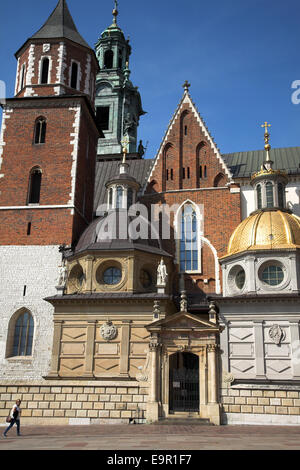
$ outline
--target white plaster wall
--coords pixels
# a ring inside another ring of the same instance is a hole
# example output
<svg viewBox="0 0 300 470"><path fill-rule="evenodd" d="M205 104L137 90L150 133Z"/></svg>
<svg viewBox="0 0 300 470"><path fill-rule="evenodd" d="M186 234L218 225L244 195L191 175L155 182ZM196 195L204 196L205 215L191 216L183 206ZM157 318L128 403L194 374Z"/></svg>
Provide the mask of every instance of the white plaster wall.
<svg viewBox="0 0 300 470"><path fill-rule="evenodd" d="M295 215L300 216L300 181L295 180L289 183L286 188L286 200L287 208L291 209ZM241 186L241 201L242 219L247 218L255 209L255 198L253 189L250 184Z"/></svg>
<svg viewBox="0 0 300 470"><path fill-rule="evenodd" d="M286 192L286 197L287 207L292 210L294 214L300 216L300 180L298 181L291 182L287 185Z"/></svg>
<svg viewBox="0 0 300 470"><path fill-rule="evenodd" d="M36 380L48 373L51 359L51 355L53 335L53 306L42 299L46 297L57 294L56 287L58 279L58 267L61 262L61 254L58 246L1 246L0 251L0 266L1 272L0 295L0 379L10 379L14 380L31 379ZM13 314L21 308L26 308L32 313L34 320L33 352L31 358L5 358L9 322ZM26 296L22 295L26 284Z"/></svg>

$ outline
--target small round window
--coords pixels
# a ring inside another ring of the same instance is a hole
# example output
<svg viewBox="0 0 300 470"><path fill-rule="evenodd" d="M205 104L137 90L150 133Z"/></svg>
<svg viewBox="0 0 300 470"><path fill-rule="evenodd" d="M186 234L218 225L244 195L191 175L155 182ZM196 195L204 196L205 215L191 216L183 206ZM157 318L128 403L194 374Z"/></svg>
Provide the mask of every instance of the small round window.
<svg viewBox="0 0 300 470"><path fill-rule="evenodd" d="M118 284L121 280L122 276L122 273L120 269L115 267L111 267L111 268L106 269L103 275L103 280L105 284L110 285L114 285Z"/></svg>
<svg viewBox="0 0 300 470"><path fill-rule="evenodd" d="M263 282L271 286L276 286L282 283L282 282L284 278L284 274L283 270L280 266L276 265L268 265L262 272L262 273L261 277Z"/></svg>
<svg viewBox="0 0 300 470"><path fill-rule="evenodd" d="M242 269L240 269L236 275L235 279L236 285L240 290L243 289L245 282L245 271Z"/></svg>
<svg viewBox="0 0 300 470"><path fill-rule="evenodd" d="M140 281L143 287L145 288L149 288L152 284L152 280L151 276L149 272L145 270L142 270L140 276Z"/></svg>

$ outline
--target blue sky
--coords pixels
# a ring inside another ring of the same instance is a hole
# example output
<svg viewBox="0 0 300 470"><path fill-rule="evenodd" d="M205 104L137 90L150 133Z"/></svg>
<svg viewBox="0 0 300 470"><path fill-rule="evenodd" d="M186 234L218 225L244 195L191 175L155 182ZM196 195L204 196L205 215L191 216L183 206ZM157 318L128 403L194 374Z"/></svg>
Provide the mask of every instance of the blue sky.
<svg viewBox="0 0 300 470"><path fill-rule="evenodd" d="M271 122L271 146L276 147L300 146L300 106L292 103L292 83L300 78L300 62L298 50L300 35L299 30L300 0L212 0L208 1L190 0L139 1L135 0L119 0L119 13L118 22L126 36L130 36L131 44L133 49L130 64L131 78L135 86L139 87L146 116L141 118L139 137L145 142L149 141L147 157L154 157L183 92L182 84L188 79L191 84L190 91L192 98L222 153L259 149L263 147L263 131L259 126L266 120ZM12 96L14 91L16 64L14 54L27 38L39 29L57 4L57 0L13 0L0 3L0 80L7 82L7 96ZM79 31L91 46L95 44L100 34L112 21L113 0L67 0L70 10Z"/></svg>

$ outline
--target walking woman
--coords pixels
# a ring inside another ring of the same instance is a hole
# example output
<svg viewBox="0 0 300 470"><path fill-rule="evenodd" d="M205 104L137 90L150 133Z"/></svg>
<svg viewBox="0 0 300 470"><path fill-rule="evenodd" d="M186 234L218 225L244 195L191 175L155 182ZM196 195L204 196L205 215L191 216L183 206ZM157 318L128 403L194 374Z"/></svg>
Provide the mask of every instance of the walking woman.
<svg viewBox="0 0 300 470"><path fill-rule="evenodd" d="M6 430L4 431L3 436L6 437L7 437L7 433L13 426L15 423L17 426L17 435L20 436L20 425L21 407L20 409L21 400L17 400L10 413L11 422L10 423Z"/></svg>

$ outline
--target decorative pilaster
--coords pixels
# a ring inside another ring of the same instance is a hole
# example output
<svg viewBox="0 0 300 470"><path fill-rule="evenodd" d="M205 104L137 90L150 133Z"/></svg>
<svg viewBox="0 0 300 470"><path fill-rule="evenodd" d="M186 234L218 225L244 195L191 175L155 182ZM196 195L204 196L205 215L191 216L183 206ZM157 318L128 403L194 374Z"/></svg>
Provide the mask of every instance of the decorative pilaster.
<svg viewBox="0 0 300 470"><path fill-rule="evenodd" d="M95 334L96 324L96 320L94 320L88 321L87 331L86 344L85 368L84 377L93 377L94 354Z"/></svg>
<svg viewBox="0 0 300 470"><path fill-rule="evenodd" d="M120 368L120 375L127 376L128 376L129 372L129 354L130 332L130 326L131 320L124 320L122 323L122 328L121 347Z"/></svg>
<svg viewBox="0 0 300 470"><path fill-rule="evenodd" d="M159 415L159 408L157 398L158 376L158 366L157 368L158 360L158 353L160 345L158 342L157 336L152 337L149 345L150 357L150 382L149 397L149 401L147 404L147 422L153 422L158 421Z"/></svg>
<svg viewBox="0 0 300 470"><path fill-rule="evenodd" d="M86 277L85 288L84 293L91 293L92 291L92 274L94 257L92 256L87 256L86 259Z"/></svg>
<svg viewBox="0 0 300 470"><path fill-rule="evenodd" d="M54 327L53 342L52 355L51 370L49 374L49 377L58 377L60 353L61 347L62 328L63 322L62 320L54 320Z"/></svg>
<svg viewBox="0 0 300 470"><path fill-rule="evenodd" d="M256 373L256 378L265 378L265 363L264 344L263 321L258 320L254 320L253 322L254 326L254 331L255 351Z"/></svg>
<svg viewBox="0 0 300 470"><path fill-rule="evenodd" d="M208 362L209 384L209 400L208 400L210 404L216 404L217 402L217 386L216 365L216 355L217 345L215 344L210 344L207 346L208 354Z"/></svg>

